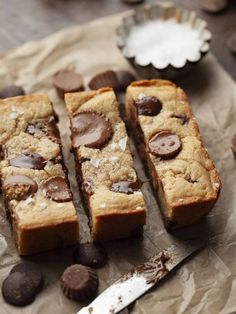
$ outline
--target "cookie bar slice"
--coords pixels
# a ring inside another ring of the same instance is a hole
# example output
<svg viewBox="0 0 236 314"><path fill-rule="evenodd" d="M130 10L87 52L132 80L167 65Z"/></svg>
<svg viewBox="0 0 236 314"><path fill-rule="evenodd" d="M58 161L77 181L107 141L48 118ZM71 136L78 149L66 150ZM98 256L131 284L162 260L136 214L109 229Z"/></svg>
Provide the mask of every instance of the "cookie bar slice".
<svg viewBox="0 0 236 314"><path fill-rule="evenodd" d="M20 255L27 255L74 244L78 242L78 220L75 208L72 201L72 195L67 177L67 172L63 162L60 138L58 129L55 120L53 109L49 99L46 95L28 95L0 100L0 116L2 122L0 132L1 154L1 160L0 164L2 188L7 214L11 223L16 244Z"/></svg>
<svg viewBox="0 0 236 314"><path fill-rule="evenodd" d="M192 224L197 222L210 211L216 202L220 193L221 187L221 183L215 167L202 143L197 122L193 114L186 95L182 90L169 81L161 80L148 80L144 81L134 82L127 88L126 101L126 114L128 119L128 123L132 132L141 156L147 164L149 172L151 176L154 189L158 199L165 223L168 228L176 228Z"/></svg>
<svg viewBox="0 0 236 314"><path fill-rule="evenodd" d="M117 103L115 95L111 88L106 88L95 91L91 91L66 94L65 99L71 123L72 142L75 158L78 182L83 195L84 200L90 220L92 237L97 241L102 241L120 238L124 238L136 233L145 224L146 216L146 209L138 178L134 169L133 161L128 142L128 138L124 124L120 117Z"/></svg>

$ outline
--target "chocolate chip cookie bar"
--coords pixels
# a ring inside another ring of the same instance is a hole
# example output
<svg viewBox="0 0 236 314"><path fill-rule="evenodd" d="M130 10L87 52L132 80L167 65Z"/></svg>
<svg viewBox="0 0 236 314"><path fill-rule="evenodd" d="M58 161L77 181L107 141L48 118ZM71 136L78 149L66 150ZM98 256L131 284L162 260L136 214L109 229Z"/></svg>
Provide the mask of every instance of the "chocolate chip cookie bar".
<svg viewBox="0 0 236 314"><path fill-rule="evenodd" d="M111 88L104 88L96 91L92 91L77 93L70 93L65 95L65 99L71 123L72 141L72 145L75 156L77 176L79 185L82 192L90 220L92 237L96 241L102 241L120 238L124 238L136 233L145 224L146 214L146 209L138 178L134 169L133 161L130 150L125 126L119 115L118 106L114 92Z"/></svg>
<svg viewBox="0 0 236 314"><path fill-rule="evenodd" d="M75 208L72 202L72 195L67 177L67 172L63 162L59 132L55 120L53 109L49 99L46 95L30 95L26 96L21 96L0 100L0 111L1 123L0 130L1 160L0 164L2 188L7 214L11 223L16 244L20 255L27 255L74 244L78 242L78 220Z"/></svg>
<svg viewBox="0 0 236 314"><path fill-rule="evenodd" d="M176 228L196 223L211 210L218 198L221 188L221 183L214 165L202 143L197 122L193 114L186 95L182 90L169 81L161 80L144 81L134 82L128 87L126 97L126 112L130 128L140 152L141 157L147 162L148 169L151 176L154 189L167 227L170 228Z"/></svg>

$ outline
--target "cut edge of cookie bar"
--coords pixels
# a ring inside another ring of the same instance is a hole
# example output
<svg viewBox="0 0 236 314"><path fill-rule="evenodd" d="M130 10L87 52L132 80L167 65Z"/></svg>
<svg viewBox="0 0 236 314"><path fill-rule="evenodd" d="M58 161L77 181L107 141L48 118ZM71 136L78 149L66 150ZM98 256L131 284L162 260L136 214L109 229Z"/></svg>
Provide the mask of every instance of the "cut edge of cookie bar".
<svg viewBox="0 0 236 314"><path fill-rule="evenodd" d="M78 113L92 111L103 115L112 125L113 133L105 145L99 149L82 146L73 149L75 158L78 184L83 198L90 224L92 236L94 241L105 241L128 237L139 233L146 222L146 208L142 194L140 190L131 194L119 193L110 190L111 184L120 180L125 180L127 172L127 180L133 181L138 180L136 173L134 169L133 161L129 147L127 133L123 122L120 117L116 98L112 88L103 88L96 91L91 91L76 93L70 93L65 95L65 100L71 121ZM90 196L88 189L86 190L85 183L89 184L88 180L89 176L93 178L94 190Z"/></svg>
<svg viewBox="0 0 236 314"><path fill-rule="evenodd" d="M12 127L11 134L1 138L1 143L5 151L11 150L10 160L7 153L1 155L2 159L0 164L2 187L7 216L11 224L15 242L20 255L24 256L72 245L76 244L79 239L79 230L78 217L72 201L59 203L45 197L39 190L33 195L28 195L25 200L10 200L7 196L7 191L4 187L4 180L8 177L17 175L22 176L22 175L37 181L35 177L42 177L43 179L38 186L48 179L57 176L61 177L65 180L68 187L70 187L67 175L67 170L64 165L61 147L60 138L53 138L42 132L33 140L14 148L17 143L22 140L29 139L30 136L26 131L27 126L36 123L48 125L49 122L51 130L53 135L59 136L59 131L55 121L55 114L51 103L47 95L29 95L10 98L0 101L0 114L4 115L4 120L9 121ZM44 170L36 170L11 166L9 163L12 158L17 157L20 153L36 153L34 146L36 142L39 144L36 148L40 146L41 141L46 144L51 143L47 148L52 150L50 156L55 154L55 161L47 159L47 154L44 148L40 147L42 151L41 155L47 162ZM18 147L24 147L22 152L19 151ZM19 188L18 184L15 189Z"/></svg>
<svg viewBox="0 0 236 314"><path fill-rule="evenodd" d="M189 225L196 223L212 209L219 196L221 188L221 181L213 163L202 144L199 128L189 103L187 96L184 91L171 82L157 79L134 82L128 87L126 95L126 114L128 119L128 123L141 156L146 164L152 179L152 184L167 228L172 229ZM180 151L177 155L169 159L164 160L154 155L149 151L148 142L152 136L162 131L169 131L178 135L182 141L185 137L191 144L191 137L193 140L193 147L185 142ZM148 116L138 115L135 105L139 95L150 96L154 96L160 100L162 104L162 110L155 116ZM190 165L195 163L198 172ZM202 156L194 156L195 151ZM176 116L181 118L176 122ZM208 190L204 191L207 186Z"/></svg>

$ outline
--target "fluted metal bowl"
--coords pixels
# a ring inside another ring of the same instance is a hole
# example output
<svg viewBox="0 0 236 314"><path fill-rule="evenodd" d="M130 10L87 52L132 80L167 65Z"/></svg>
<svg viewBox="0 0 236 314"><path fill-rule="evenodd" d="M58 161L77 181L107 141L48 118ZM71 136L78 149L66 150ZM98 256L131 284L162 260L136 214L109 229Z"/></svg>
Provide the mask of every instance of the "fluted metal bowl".
<svg viewBox="0 0 236 314"><path fill-rule="evenodd" d="M152 5L146 5L135 11L131 14L123 18L122 23L117 29L117 44L124 56L143 78L164 78L171 79L176 77L176 75L181 75L187 72L200 62L204 56L210 50L210 41L212 36L210 32L207 28L207 23L197 16L195 12L184 9L170 2L165 2ZM179 23L189 23L193 29L199 31L199 38L202 42L197 58L193 60L186 59L185 64L178 67L170 63L160 69L151 62L145 65L142 65L138 62L135 54L130 55L126 49L126 44L127 38L134 26L143 24L146 22L155 20L164 21L169 19L175 19Z"/></svg>

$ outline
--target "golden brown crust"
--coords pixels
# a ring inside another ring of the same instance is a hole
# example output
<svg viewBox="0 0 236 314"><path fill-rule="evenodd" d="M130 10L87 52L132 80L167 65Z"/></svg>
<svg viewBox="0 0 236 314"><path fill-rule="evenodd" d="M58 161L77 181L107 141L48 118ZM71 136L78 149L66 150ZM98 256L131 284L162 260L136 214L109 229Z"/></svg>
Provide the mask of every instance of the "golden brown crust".
<svg viewBox="0 0 236 314"><path fill-rule="evenodd" d="M132 233L133 229L145 224L146 214L146 209L142 193L138 191L131 194L119 193L111 191L111 187L112 183L126 180L134 182L138 180L134 168L133 161L129 147L125 126L119 115L118 105L112 88L104 88L100 90L69 94L66 94L65 99L70 118L81 112L88 111L94 111L100 113L109 120L113 129L113 133L112 137L105 146L100 149L89 148L82 146L74 150L76 162L78 181L88 208L89 215L91 219L91 226L93 239L101 241L127 237ZM111 228L112 224L117 227Z"/></svg>
<svg viewBox="0 0 236 314"><path fill-rule="evenodd" d="M149 170L151 174L154 188L159 200L165 220L166 220L176 227L187 225L197 222L211 210L219 196L221 188L221 183L213 162L210 158L208 153L202 143L198 125L190 107L187 95L179 88L169 81L155 80L132 83L127 90L126 111L130 125L138 142L136 141L142 157L147 162ZM147 151L147 146L149 139L155 134L162 131L169 131L177 134L181 140L182 144L182 148L176 157L166 160L162 160L156 156ZM163 107L161 111L158 115L151 117L149 116L137 115L134 103L140 95L149 96L156 96L162 103Z"/></svg>

